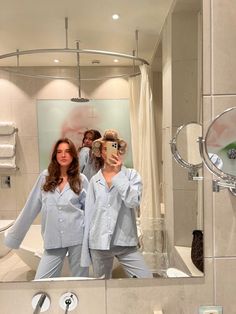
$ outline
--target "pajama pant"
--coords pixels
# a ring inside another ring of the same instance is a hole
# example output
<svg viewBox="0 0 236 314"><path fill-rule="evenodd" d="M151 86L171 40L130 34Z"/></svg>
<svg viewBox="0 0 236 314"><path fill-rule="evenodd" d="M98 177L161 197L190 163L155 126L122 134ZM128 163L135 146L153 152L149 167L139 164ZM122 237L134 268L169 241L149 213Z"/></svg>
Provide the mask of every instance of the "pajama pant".
<svg viewBox="0 0 236 314"><path fill-rule="evenodd" d="M140 253L136 247L130 247L114 246L107 250L98 250L90 249L93 266L94 273L95 277L103 277L107 279L112 278L112 270L114 257L116 257L124 269L128 277L135 278L153 278L151 271L148 268L141 253Z"/></svg>
<svg viewBox="0 0 236 314"><path fill-rule="evenodd" d="M77 245L65 248L51 249L45 250L39 264L35 277L35 279L49 278L54 277L58 277L60 276L64 261L68 252L68 258L71 274L72 276L79 277L89 277L89 267L81 267L80 264L81 250L82 244Z"/></svg>

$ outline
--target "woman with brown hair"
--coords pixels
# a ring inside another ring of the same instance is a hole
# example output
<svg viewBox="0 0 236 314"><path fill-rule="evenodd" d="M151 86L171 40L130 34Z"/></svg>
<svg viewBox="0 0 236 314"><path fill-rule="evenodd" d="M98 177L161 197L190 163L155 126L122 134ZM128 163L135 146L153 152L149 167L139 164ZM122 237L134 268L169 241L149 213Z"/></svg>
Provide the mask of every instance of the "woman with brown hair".
<svg viewBox="0 0 236 314"><path fill-rule="evenodd" d="M85 131L84 136L82 142L82 146L79 150L79 158L80 170L87 178L88 180L92 179L90 178L99 171L103 165L103 160L101 157L97 157L93 154L92 149L91 150L93 141L97 140L97 139L101 138L101 135L99 131L92 129Z"/></svg>
<svg viewBox="0 0 236 314"><path fill-rule="evenodd" d="M39 176L29 196L23 209L12 227L7 234L5 240L5 244L10 247L16 249L19 247L29 228L38 214L41 213L41 231L44 242L44 252L39 264L36 274L35 279L54 277L59 277L67 253L72 276L88 277L88 268L80 266L81 247L83 239L84 225L84 212L86 193L88 186L88 181L84 175L79 173L79 166L77 152L73 142L67 138L62 138L57 141L52 152L51 159L48 169L43 171Z"/></svg>

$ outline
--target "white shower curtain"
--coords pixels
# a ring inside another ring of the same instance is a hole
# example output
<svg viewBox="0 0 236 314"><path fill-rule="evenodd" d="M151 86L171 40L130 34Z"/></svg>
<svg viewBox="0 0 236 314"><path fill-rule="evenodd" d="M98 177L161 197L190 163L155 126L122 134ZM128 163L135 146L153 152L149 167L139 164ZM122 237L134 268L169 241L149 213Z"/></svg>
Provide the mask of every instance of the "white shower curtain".
<svg viewBox="0 0 236 314"><path fill-rule="evenodd" d="M149 78L149 66L144 64L140 66L141 76L132 77L129 79L130 87L130 113L131 135L134 168L138 170L142 178L143 186L143 192L140 210L141 222L143 218L161 218L160 205L160 195L157 152L157 136L155 130L153 103L152 93Z"/></svg>
<svg viewBox="0 0 236 314"><path fill-rule="evenodd" d="M143 190L142 199L140 207L140 243L144 258L152 271L161 275L165 272L168 266L168 258L166 250L166 235L164 221L161 217L160 202L160 192L158 167L157 144L157 134L155 130L154 106L151 88L149 78L149 67L145 65L140 66L141 76L132 77L129 79L130 87L130 113L131 135L134 168L138 170L142 178L143 186Z"/></svg>

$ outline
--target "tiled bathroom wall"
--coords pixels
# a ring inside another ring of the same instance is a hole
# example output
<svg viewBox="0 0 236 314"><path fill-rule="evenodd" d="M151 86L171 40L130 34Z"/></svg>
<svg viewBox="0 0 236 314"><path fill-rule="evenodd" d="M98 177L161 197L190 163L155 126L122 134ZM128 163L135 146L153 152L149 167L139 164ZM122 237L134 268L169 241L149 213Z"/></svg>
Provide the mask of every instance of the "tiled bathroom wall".
<svg viewBox="0 0 236 314"><path fill-rule="evenodd" d="M204 64L204 98L205 128L213 118L228 108L236 106L236 62L235 58L236 50L235 36L236 20L236 2L232 0L214 0L205 2L205 23L204 54L206 62ZM224 313L236 313L236 307L234 289L236 274L235 270L236 266L236 249L235 245L236 237L236 228L235 224L236 214L236 199L226 188L219 193L213 193L212 198L212 251L209 250L209 256L212 256L214 275L214 291L215 303L224 305ZM208 227L205 223L205 231Z"/></svg>
<svg viewBox="0 0 236 314"><path fill-rule="evenodd" d="M162 309L164 314L197 314L199 305L222 305L226 314L236 314L235 288L236 284L236 226L235 222L236 210L236 199L226 189L217 194L212 192L211 182L212 177L205 169L204 174L204 224L205 246L205 278L145 280L130 279L101 281L42 283L0 283L0 314L27 314L32 313L31 302L32 296L38 291L46 291L51 296L52 305L49 314L63 313L58 304L59 296L68 290L72 290L79 296L80 302L79 308L71 313L86 314L153 314L154 310ZM203 0L203 93L204 131L214 117L225 109L236 105L236 43L235 39L236 19L236 0ZM38 171L36 122L34 108L32 108L32 117L24 117L24 108L33 104L36 98L57 98L69 97L65 90L58 84L53 85L53 94L45 82L40 82L40 88L29 81L18 87L18 82L2 79L6 74L1 72L0 85L1 105L1 119L17 119L17 124L21 125L19 133L20 151L27 151L27 155L23 155L20 166L22 170L21 176L13 175L13 195L16 195L17 201L7 201L5 192L0 191L1 211L3 202L7 212L14 214L22 204L23 197L22 193L27 193ZM108 90L102 85L97 92L100 95L105 91L109 98L112 92L116 93L111 83ZM127 96L128 92L125 81L122 89L123 97ZM69 85L70 92L76 92L76 86ZM22 190L17 192L15 190L22 185ZM2 217L6 215L5 211L1 213ZM31 84L30 93L27 85Z"/></svg>

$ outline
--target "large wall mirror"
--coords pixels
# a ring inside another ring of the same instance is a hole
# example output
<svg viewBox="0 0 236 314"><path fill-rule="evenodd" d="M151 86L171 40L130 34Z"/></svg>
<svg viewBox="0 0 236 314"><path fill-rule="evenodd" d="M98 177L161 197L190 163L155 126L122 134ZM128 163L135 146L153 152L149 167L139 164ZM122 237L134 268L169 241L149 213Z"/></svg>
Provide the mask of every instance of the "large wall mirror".
<svg viewBox="0 0 236 314"><path fill-rule="evenodd" d="M203 272L196 267L191 259L191 249L194 230L199 230L203 232L203 208L202 181L198 180L189 181L186 171L173 160L169 143L180 126L187 125L193 120L200 126L202 122L201 91L202 67L201 61L202 33L202 0L178 0L168 1L168 11L165 0L160 2L160 9L166 12L161 26L160 37L156 37L156 46L150 66L152 79L151 80L154 108L153 113L154 117L157 142L155 146L157 159L158 182L156 189L158 196L158 209L153 216L147 216L143 221L137 212L137 221L140 243L140 250L153 274L154 279L159 278L182 277L194 277L203 276ZM1 244L0 252L0 281L28 281L33 280L43 249L43 244L40 234L40 221L36 220L34 225L29 231L20 250L9 250ZM37 98L37 91L48 84L33 77L25 83L34 87L30 96L36 108L26 107L24 115L28 109L30 115L34 109L37 120L37 126L33 126L34 130L40 126L37 132L37 138L39 145L39 169L43 169L46 162L42 160L45 156L45 149L49 149L42 139L46 137L53 142L52 132L57 135L58 128L44 118L50 105L56 121L63 121L59 107L71 103L69 99L54 99L47 90L49 97L43 99ZM117 128L127 139L132 147L133 134L127 119L129 115L129 99L125 97L119 97L119 90L113 99L107 97L105 106L114 103L122 108L122 115L117 108L115 115L122 124L125 120L125 130L123 124ZM104 95L105 88L115 88L112 84L94 83L84 80L82 84L83 91L89 91L93 89ZM5 212L0 214L3 222L1 229L1 243L3 239L5 230L9 228L19 212L6 218ZM127 278L119 264L115 261L113 269L113 278ZM24 180L24 162L20 161L18 173L10 173L18 181ZM98 96L90 107L89 115L93 117L95 108L102 100ZM70 279L67 260L62 271L62 276ZM133 165L135 156L131 154L132 148L126 161L128 166ZM31 187L38 174L33 171L28 183ZM102 124L96 127L101 130L112 127L103 120ZM27 195L23 193L19 203L22 209ZM9 77L17 87L19 80L14 80L14 74L10 74ZM17 152L21 154L25 147L19 144ZM6 172L1 172L2 180L8 179ZM63 83L55 83L56 88L63 89ZM24 77L22 78L20 89L24 90ZM74 70L70 68L65 70L66 75ZM131 64L129 68L139 67L135 64ZM89 66L88 70L89 76L93 70ZM86 75L85 67L82 71L82 75ZM121 83L120 88L128 82L127 78L125 83ZM107 75L111 69L103 71ZM194 158L193 154L189 150L189 154ZM198 176L202 176L200 168ZM87 105L82 103L81 108ZM74 104L74 108L80 107ZM4 198L3 192L0 197ZM113 73L118 73L115 69ZM43 127L47 126L47 130ZM147 131L143 128L143 132Z"/></svg>

